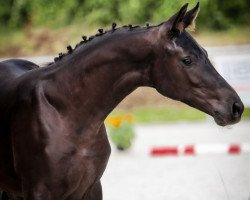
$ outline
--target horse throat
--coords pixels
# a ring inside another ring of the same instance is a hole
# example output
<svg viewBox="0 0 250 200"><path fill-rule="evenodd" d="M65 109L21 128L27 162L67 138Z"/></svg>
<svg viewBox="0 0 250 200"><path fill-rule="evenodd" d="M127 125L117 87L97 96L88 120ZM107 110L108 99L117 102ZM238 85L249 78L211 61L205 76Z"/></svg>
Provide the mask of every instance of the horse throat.
<svg viewBox="0 0 250 200"><path fill-rule="evenodd" d="M97 120L103 121L106 117L123 99L137 88L141 86L150 86L151 84L149 78L149 66L150 64L146 61L140 63L136 62L122 63L118 61L105 66L100 66L98 72L99 70L100 75L95 73L90 83L92 85L89 89L95 94L91 97L92 104L92 108L96 109L97 116Z"/></svg>

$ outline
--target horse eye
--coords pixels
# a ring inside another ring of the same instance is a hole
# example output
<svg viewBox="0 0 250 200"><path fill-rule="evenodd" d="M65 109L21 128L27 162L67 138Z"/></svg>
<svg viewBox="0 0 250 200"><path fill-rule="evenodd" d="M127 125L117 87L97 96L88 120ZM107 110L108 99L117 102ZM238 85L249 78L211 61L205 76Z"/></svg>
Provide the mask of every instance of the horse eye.
<svg viewBox="0 0 250 200"><path fill-rule="evenodd" d="M191 60L190 56L185 56L187 57L182 58L182 61L185 65L190 66L192 64L192 60Z"/></svg>

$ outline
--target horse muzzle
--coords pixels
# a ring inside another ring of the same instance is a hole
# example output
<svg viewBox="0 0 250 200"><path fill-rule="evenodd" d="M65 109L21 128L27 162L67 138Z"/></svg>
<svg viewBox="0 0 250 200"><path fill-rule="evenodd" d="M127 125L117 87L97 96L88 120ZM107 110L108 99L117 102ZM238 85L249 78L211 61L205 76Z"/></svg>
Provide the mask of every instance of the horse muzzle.
<svg viewBox="0 0 250 200"><path fill-rule="evenodd" d="M218 125L222 126L231 125L239 122L241 118L242 114L244 110L244 106L241 100L239 98L238 100L226 106L227 109L226 110L228 111L224 111L224 112L216 110L213 115L215 121Z"/></svg>

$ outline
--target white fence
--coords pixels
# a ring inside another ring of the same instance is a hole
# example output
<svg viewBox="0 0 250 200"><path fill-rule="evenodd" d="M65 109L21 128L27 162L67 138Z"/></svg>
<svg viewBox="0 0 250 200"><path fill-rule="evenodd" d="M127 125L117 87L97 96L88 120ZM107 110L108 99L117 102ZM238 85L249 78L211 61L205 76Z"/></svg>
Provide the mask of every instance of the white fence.
<svg viewBox="0 0 250 200"><path fill-rule="evenodd" d="M214 63L215 66L218 71L230 84L237 92L241 98L243 102L246 107L250 107L250 46L248 45L242 45L244 46L222 47L212 48L208 48L210 54L211 51L211 58Z"/></svg>

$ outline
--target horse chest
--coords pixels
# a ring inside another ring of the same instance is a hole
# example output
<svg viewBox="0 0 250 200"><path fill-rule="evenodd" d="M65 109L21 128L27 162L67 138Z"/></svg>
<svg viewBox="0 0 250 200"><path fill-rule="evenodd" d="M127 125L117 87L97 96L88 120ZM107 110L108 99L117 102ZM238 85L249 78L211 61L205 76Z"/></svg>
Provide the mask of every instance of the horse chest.
<svg viewBox="0 0 250 200"><path fill-rule="evenodd" d="M107 162L110 154L110 146L106 137L102 137L98 139L94 138L90 140L86 141L88 143L75 146L74 153L70 154L62 159L61 156L62 162L55 166L55 172L57 177L60 176L59 180L59 184L57 184L60 188L64 188L64 194L68 193L74 199L78 199L79 196L83 196L90 187L98 181L99 181L106 167ZM66 187L62 187L60 183L66 183Z"/></svg>
<svg viewBox="0 0 250 200"><path fill-rule="evenodd" d="M77 155L70 159L74 162L68 162L65 167L62 171L66 170L62 177L61 176L62 179L59 184L60 186L60 183L66 183L67 187L64 188L64 193L66 194L67 193L71 195L69 196L84 196L84 195L89 188L97 181L101 178L102 174L105 169L108 157L106 155L98 156L87 156ZM75 199L79 199L77 198L72 198Z"/></svg>

